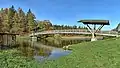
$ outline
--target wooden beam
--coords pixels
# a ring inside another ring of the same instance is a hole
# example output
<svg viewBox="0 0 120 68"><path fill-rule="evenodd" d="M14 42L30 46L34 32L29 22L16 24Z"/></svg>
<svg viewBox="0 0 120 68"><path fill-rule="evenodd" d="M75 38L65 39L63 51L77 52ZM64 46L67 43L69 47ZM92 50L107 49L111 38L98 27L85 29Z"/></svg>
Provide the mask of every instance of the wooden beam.
<svg viewBox="0 0 120 68"><path fill-rule="evenodd" d="M87 27L88 29L91 33L92 35L92 28L90 28L90 27L87 23Z"/></svg>
<svg viewBox="0 0 120 68"><path fill-rule="evenodd" d="M96 41L97 39L95 37L96 28L96 24L93 24L93 28L91 28L87 23L87 27L90 32L91 32L92 36L91 41Z"/></svg>
<svg viewBox="0 0 120 68"><path fill-rule="evenodd" d="M95 34L96 28L96 24L94 24L93 27L92 38L95 38Z"/></svg>
<svg viewBox="0 0 120 68"><path fill-rule="evenodd" d="M100 30L101 30L104 25L102 25L94 32L96 33Z"/></svg>
<svg viewBox="0 0 120 68"><path fill-rule="evenodd" d="M94 24L94 30L96 30L96 24Z"/></svg>

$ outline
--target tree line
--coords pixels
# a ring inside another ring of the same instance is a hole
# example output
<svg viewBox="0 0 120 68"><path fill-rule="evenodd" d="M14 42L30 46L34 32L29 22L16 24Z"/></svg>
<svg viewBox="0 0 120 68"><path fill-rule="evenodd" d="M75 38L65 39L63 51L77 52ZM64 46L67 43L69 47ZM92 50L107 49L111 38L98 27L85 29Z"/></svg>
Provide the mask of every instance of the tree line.
<svg viewBox="0 0 120 68"><path fill-rule="evenodd" d="M88 28L80 26L72 25L74 26L66 25L53 25L53 29L55 30L59 30L68 29L86 29Z"/></svg>
<svg viewBox="0 0 120 68"><path fill-rule="evenodd" d="M36 18L34 14L30 9L25 13L22 9L23 8L18 8L17 11L14 7L14 6L9 7L11 8L1 8L0 13L0 32L5 32L14 33L25 34L32 33L34 31L40 31L58 29L86 29L86 27L84 27L78 26L80 27L75 26L63 25L52 25L52 23L48 20L39 21L41 20L35 20Z"/></svg>
<svg viewBox="0 0 120 68"><path fill-rule="evenodd" d="M18 10L15 10L14 6L13 6L9 8L1 8L0 13L0 29L1 27L0 32L18 33L27 33L31 32L32 28L33 28L37 25L35 21L35 17L36 18L34 14L32 13L30 9L29 9L27 13L26 13L21 9L23 8L18 8Z"/></svg>

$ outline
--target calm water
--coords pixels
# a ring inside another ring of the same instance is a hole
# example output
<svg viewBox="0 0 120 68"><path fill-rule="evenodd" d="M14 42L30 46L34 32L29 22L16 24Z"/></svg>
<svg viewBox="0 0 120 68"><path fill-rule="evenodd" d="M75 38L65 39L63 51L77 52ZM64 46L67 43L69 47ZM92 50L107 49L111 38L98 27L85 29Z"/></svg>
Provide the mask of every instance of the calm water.
<svg viewBox="0 0 120 68"><path fill-rule="evenodd" d="M38 55L34 55L34 57L37 61L48 60L54 60L59 58L60 57L68 55L72 52L68 50L58 49L54 49L50 52L49 56L44 56Z"/></svg>
<svg viewBox="0 0 120 68"><path fill-rule="evenodd" d="M68 45L80 43L84 41L89 41L90 39L85 40L77 39L69 39L65 40L67 39L52 41L54 42L50 42L47 40L41 40L43 39L39 40L39 42L26 42L28 43L24 42L23 44L24 45L18 48L22 51L22 53L23 55L29 57L31 57L37 60L38 61L47 60L45 59L49 60L53 60L59 58L59 57L68 55L73 51L67 50L62 49L63 46L67 46Z"/></svg>

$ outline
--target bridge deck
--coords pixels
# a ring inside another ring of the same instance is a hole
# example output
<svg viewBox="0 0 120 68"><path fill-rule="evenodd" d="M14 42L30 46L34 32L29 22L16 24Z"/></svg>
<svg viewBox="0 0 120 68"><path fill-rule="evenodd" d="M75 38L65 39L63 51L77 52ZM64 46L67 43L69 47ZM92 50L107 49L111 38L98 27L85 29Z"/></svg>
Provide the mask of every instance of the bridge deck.
<svg viewBox="0 0 120 68"><path fill-rule="evenodd" d="M28 36L32 36L37 35L35 36L39 35L50 34L92 34L87 30L49 30L51 31L46 31L34 33L33 33ZM118 33L114 31L103 31L95 33L98 35L111 36L118 36Z"/></svg>

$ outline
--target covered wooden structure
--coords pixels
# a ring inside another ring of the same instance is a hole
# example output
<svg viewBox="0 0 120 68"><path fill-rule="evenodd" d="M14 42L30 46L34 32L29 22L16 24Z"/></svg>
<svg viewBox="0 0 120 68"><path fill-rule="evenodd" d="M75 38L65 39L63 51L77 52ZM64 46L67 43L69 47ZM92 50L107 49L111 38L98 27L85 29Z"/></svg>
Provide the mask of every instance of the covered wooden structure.
<svg viewBox="0 0 120 68"><path fill-rule="evenodd" d="M16 43L16 35L17 35L19 34L7 33L0 33L0 46L3 45L9 46L10 45L15 45Z"/></svg>
<svg viewBox="0 0 120 68"><path fill-rule="evenodd" d="M91 41L96 41L97 39L95 37L95 33L101 30L104 25L110 25L109 22L109 20L81 20L77 22L81 22L86 25L87 25L88 30L91 32L92 36ZM96 30L96 25L101 25L97 28ZM90 24L93 25L93 28L89 26Z"/></svg>

